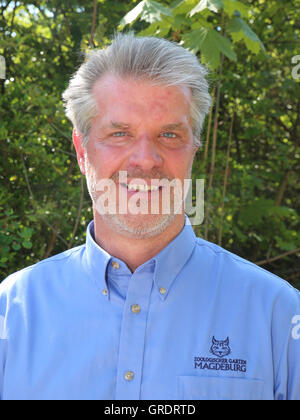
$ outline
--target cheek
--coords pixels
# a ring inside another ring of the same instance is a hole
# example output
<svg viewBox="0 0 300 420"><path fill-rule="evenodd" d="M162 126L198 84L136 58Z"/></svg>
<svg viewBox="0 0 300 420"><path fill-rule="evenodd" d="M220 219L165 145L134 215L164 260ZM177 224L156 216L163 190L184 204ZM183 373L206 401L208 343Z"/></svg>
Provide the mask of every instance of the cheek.
<svg viewBox="0 0 300 420"><path fill-rule="evenodd" d="M169 169L171 171L175 178L183 179L184 178L190 177L190 174L193 162L193 155L187 150L183 150L185 151L176 151L172 153L168 153L165 157L165 162Z"/></svg>
<svg viewBox="0 0 300 420"><path fill-rule="evenodd" d="M88 162L90 173L94 173L99 178L110 178L113 173L115 173L119 166L121 160L120 151L115 150L111 150L110 148L100 145L95 147L91 147L87 152L88 158Z"/></svg>
<svg viewBox="0 0 300 420"><path fill-rule="evenodd" d="M87 156L86 155L84 164L85 166L85 170L86 178L87 182L90 187L95 185L97 181L97 171L92 162L91 163Z"/></svg>

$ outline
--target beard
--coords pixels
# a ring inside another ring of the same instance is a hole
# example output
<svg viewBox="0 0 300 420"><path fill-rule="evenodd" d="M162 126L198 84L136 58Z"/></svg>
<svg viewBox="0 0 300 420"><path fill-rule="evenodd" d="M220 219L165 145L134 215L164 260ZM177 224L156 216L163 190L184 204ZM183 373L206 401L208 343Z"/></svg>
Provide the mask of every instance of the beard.
<svg viewBox="0 0 300 420"><path fill-rule="evenodd" d="M138 196L140 207L147 207L147 212L134 213L128 210L130 202L128 198L126 189L120 185L120 172L116 173L109 179L111 187L107 194L108 201L115 199L116 203L115 211L99 211L98 203L101 196L97 187L96 176L90 175L87 170L87 184L89 193L93 202L94 209L106 224L115 232L121 235L137 239L148 239L159 235L165 231L182 212L184 198L181 191L181 198L174 200L175 192L165 191L170 194L167 198L170 204L169 209L166 213L162 211L162 203L164 191L159 190L157 196L160 201L159 206L159 211L154 213L149 209L148 194L146 194L147 199L138 192L131 196L131 200ZM147 173L139 169L128 171L127 177L133 181L137 179L149 185L153 179L156 182L166 181L171 183L175 180L169 177L161 171L155 170ZM121 201L120 195L118 194L116 186L124 189L125 199ZM127 209L125 213L119 210L124 200L126 201Z"/></svg>
<svg viewBox="0 0 300 420"><path fill-rule="evenodd" d="M145 220L144 216L142 221L135 218L135 220L131 220L127 217L120 215L105 214L101 216L106 224L108 224L115 232L119 234L137 239L149 239L159 235L165 231L167 227L171 225L176 215L171 214L167 215L158 215L150 220Z"/></svg>

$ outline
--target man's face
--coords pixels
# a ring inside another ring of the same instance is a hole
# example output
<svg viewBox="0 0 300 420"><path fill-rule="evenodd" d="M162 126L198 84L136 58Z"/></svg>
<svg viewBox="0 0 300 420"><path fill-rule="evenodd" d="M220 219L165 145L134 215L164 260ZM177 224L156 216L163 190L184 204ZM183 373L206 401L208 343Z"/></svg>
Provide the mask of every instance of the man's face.
<svg viewBox="0 0 300 420"><path fill-rule="evenodd" d="M98 105L99 112L92 122L89 140L85 150L76 145L77 153L83 155L81 169L86 174L88 187L97 212L97 201L103 192L97 190L97 185L100 180L109 179L115 182L116 188L115 193L117 208L116 214L100 215L109 224L110 228L122 234L143 238L154 236L162 232L174 219L174 210L164 215L162 200L166 199L164 187L156 189L159 181L163 179L171 181L175 179L182 181L182 186L185 178L190 178L191 167L196 150L194 146L192 128L190 116L191 104L191 93L189 88L181 87L152 86L151 82L131 79L121 79L111 75L106 75L94 85L93 93ZM125 214L120 214L120 200L125 200L127 205L134 203L141 205L147 203L148 214L133 214L129 205ZM151 200L159 204L159 214L151 214ZM120 171L127 171L127 183L118 180ZM169 196L171 203L171 209L174 202L174 191L171 187ZM152 185L152 191L143 191L141 180L148 187Z"/></svg>

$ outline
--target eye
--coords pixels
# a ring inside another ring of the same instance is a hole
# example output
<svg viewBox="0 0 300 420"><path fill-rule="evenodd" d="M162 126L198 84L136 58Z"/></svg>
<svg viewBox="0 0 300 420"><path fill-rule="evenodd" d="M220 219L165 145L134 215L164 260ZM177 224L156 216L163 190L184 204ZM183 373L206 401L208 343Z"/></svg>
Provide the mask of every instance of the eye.
<svg viewBox="0 0 300 420"><path fill-rule="evenodd" d="M177 135L175 133L169 132L166 132L162 133L162 136L168 138L177 138Z"/></svg>
<svg viewBox="0 0 300 420"><path fill-rule="evenodd" d="M116 132L112 134L114 137L123 137L127 135L127 133L125 132Z"/></svg>

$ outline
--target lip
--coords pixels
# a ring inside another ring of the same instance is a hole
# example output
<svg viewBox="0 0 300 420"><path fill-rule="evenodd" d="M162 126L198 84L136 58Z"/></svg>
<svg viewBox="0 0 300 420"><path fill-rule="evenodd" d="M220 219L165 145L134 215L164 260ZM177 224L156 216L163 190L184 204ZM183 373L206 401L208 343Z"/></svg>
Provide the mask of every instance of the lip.
<svg viewBox="0 0 300 420"><path fill-rule="evenodd" d="M158 186L158 189L156 190L145 190L145 191L137 189L138 190L129 190L127 185L131 183L126 184L120 183L119 185L122 189L122 190L126 191L129 196L131 196L135 194L141 195L141 196L159 194L162 190L162 186ZM148 187L155 186L154 184L150 185L145 183L144 185L147 185Z"/></svg>

